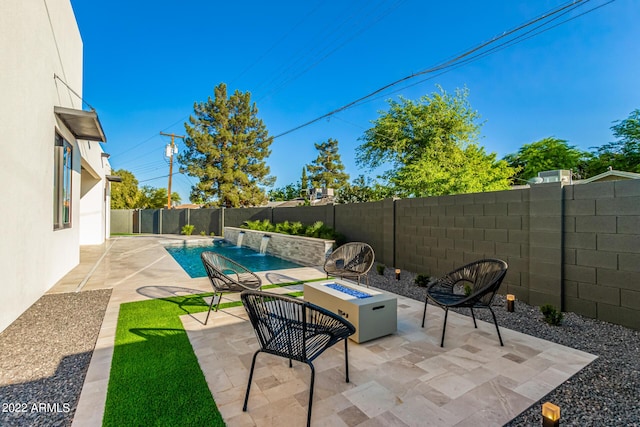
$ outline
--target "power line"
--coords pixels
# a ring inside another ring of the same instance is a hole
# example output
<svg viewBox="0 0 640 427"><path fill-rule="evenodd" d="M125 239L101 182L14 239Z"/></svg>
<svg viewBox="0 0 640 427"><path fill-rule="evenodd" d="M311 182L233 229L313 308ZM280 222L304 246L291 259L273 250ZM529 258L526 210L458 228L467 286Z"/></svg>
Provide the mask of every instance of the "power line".
<svg viewBox="0 0 640 427"><path fill-rule="evenodd" d="M542 15L500 35L493 38L442 63L419 72L413 73L400 79L386 85L368 94L332 111L277 135L272 138L275 139L283 136L310 125L325 118L327 118L361 103L366 100L392 87L421 75L433 73L437 71L441 71L466 64L468 60L462 61L469 56L493 44L541 21L543 21L566 10L571 11L582 5L587 3L592 0L576 0L564 4Z"/></svg>
<svg viewBox="0 0 640 427"><path fill-rule="evenodd" d="M251 69L260 62L272 51L281 43L296 29L308 18L316 12L324 2L324 0L318 3L315 7L300 20L287 32L279 39L258 58L252 63L248 66L235 78L230 81L230 83L236 81L244 75Z"/></svg>
<svg viewBox="0 0 640 427"><path fill-rule="evenodd" d="M395 90L359 103L362 104L374 101L405 90L405 89L416 86L425 82L436 78L470 63L474 62L487 56L525 41L557 27L601 8L614 2L616 0L610 0L605 3L594 7L577 15L560 22L554 25L536 32L533 32L547 25L551 22L573 11L574 9L568 10L527 32L497 46L492 48L485 52L480 53L464 60L457 64L441 72Z"/></svg>
<svg viewBox="0 0 640 427"><path fill-rule="evenodd" d="M323 31L313 39L322 41L311 46L305 46L299 49L292 57L292 61L281 71L269 80L268 83L262 82L257 87L267 89L275 87L256 100L259 101L276 93L284 87L308 72L369 28L377 23L407 0L397 0L370 23L372 17L383 5L387 0L380 0L368 13L364 13L366 8L370 6L369 2L365 2L360 8L351 12L336 26L332 27L326 26Z"/></svg>
<svg viewBox="0 0 640 427"><path fill-rule="evenodd" d="M111 158L118 157L135 149L149 141L154 138L159 137L157 133L137 144L128 149L118 153L111 156ZM165 131L169 129L179 123L184 121L190 117L186 116L168 126L161 130Z"/></svg>
<svg viewBox="0 0 640 427"><path fill-rule="evenodd" d="M284 81L270 92L258 99L258 101L276 93L291 83L317 66L329 57L377 23L387 16L407 0L400 0L402 1L397 1L380 15L373 21L357 31L341 43L336 45L335 47L321 57L310 64L294 75ZM327 46L317 53L321 54L332 46ZM335 42L340 41L337 38Z"/></svg>

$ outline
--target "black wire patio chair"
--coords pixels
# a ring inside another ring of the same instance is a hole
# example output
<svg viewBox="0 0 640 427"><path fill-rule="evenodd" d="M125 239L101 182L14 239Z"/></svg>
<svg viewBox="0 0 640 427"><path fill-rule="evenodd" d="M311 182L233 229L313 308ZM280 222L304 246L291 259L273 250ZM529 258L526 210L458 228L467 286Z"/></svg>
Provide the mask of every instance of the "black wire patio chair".
<svg viewBox="0 0 640 427"><path fill-rule="evenodd" d="M355 333L355 327L345 319L323 308L302 300L282 295L258 291L242 291L241 298L257 337L260 348L254 353L244 403L243 410L246 412L252 380L257 355L262 352L290 359L288 364L292 368L292 359L307 364L311 370L311 377L308 408L307 425L310 426L313 397L315 371L312 362L327 349L344 339L345 366L346 382L349 383L347 338Z"/></svg>
<svg viewBox="0 0 640 427"><path fill-rule="evenodd" d="M491 307L491 303L507 272L508 266L506 262L498 259L483 259L465 265L432 282L428 285L422 322L422 328L424 326L428 302L432 302L445 310L441 342L441 347L443 347L448 312L449 308L460 307L466 307L470 308L475 328L477 328L474 312L474 308L486 308L490 310L498 335L501 347L503 344L496 317Z"/></svg>
<svg viewBox="0 0 640 427"><path fill-rule="evenodd" d="M205 326L215 302L215 311L217 311L222 298L222 294L228 292L240 292L246 290L260 290L262 282L258 276L247 268L236 262L230 259L211 251L206 251L201 253L201 260L209 278L214 291L205 322Z"/></svg>
<svg viewBox="0 0 640 427"><path fill-rule="evenodd" d="M367 274L373 265L375 260L375 255L371 246L362 242L351 242L343 245L334 250L325 261L324 268L328 279L329 275L344 278L356 279L359 286L360 284L360 278L364 275L368 288L369 283Z"/></svg>

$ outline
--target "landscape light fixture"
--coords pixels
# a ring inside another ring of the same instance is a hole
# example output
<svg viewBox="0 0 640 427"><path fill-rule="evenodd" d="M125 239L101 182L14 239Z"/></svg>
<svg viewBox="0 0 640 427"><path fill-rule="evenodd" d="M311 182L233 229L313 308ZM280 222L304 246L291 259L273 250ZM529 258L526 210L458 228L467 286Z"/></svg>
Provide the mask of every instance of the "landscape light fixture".
<svg viewBox="0 0 640 427"><path fill-rule="evenodd" d="M511 294L507 294L506 296L507 304L507 311L510 312L514 312L515 295Z"/></svg>
<svg viewBox="0 0 640 427"><path fill-rule="evenodd" d="M560 409L557 405L547 402L542 405L543 427L559 427L560 415Z"/></svg>
<svg viewBox="0 0 640 427"><path fill-rule="evenodd" d="M400 275L401 271L400 269L396 269L395 272L396 280L400 280Z"/></svg>

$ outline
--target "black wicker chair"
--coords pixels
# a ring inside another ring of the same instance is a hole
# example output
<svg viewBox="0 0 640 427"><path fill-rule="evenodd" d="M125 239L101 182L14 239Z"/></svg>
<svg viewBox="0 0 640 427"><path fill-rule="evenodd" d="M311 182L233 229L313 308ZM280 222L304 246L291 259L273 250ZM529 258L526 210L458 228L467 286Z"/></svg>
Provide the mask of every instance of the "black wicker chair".
<svg viewBox="0 0 640 427"><path fill-rule="evenodd" d="M501 346L503 343L495 315L491 307L492 301L506 274L508 266L506 262L496 259L485 259L470 263L428 284L422 323L422 327L424 327L427 305L429 301L439 306L445 310L444 320L441 343L441 347L443 347L448 312L449 308L458 307L466 307L470 308L474 324L477 329L474 308L488 308L492 315Z"/></svg>
<svg viewBox="0 0 640 427"><path fill-rule="evenodd" d="M375 259L375 255L371 246L362 242L350 242L339 247L329 255L324 264L324 268L328 279L329 275L345 278L357 279L358 286L360 283L360 278L365 275L366 284L368 288L369 284L367 274L374 263Z"/></svg>
<svg viewBox="0 0 640 427"><path fill-rule="evenodd" d="M246 290L257 290L261 288L262 281L257 275L235 261L213 252L207 251L201 253L201 259L215 293L212 298L205 322L206 326L210 314L215 302L215 311L218 311L218 307L222 298L222 294L226 292L240 292Z"/></svg>
<svg viewBox="0 0 640 427"><path fill-rule="evenodd" d="M302 300L286 296L258 291L242 291L241 298L257 337L260 347L254 354L253 358L244 402L243 411L247 411L247 406L256 359L260 351L289 359L290 368L293 360L308 364L311 370L311 377L308 410L307 425L310 425L313 396L315 371L312 361L330 347L342 340L345 344L345 360L346 382L349 382L348 363L347 338L355 332L355 328L351 323L339 316L323 308Z"/></svg>

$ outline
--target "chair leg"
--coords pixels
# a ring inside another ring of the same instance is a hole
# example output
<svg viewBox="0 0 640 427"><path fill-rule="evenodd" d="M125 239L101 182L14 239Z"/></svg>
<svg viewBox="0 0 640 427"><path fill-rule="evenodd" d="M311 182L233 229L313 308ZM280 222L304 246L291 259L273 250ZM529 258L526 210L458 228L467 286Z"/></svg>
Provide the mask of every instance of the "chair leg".
<svg viewBox="0 0 640 427"><path fill-rule="evenodd" d="M219 293L218 302L216 304L216 309L215 311L217 312L219 308L220 302L221 304L222 294L224 293L220 292ZM215 298L215 293L214 295L214 300Z"/></svg>
<svg viewBox="0 0 640 427"><path fill-rule="evenodd" d="M445 313L444 320L442 336L441 341L441 347L443 347L444 339L445 335L447 318L448 314L448 307L445 308Z"/></svg>
<svg viewBox="0 0 640 427"><path fill-rule="evenodd" d="M217 292L214 292L209 308L204 324L207 325L208 319L209 317L215 301L216 293ZM218 309L216 304L216 306L216 312Z"/></svg>
<svg viewBox="0 0 640 427"><path fill-rule="evenodd" d="M488 307L492 315L496 328L501 346L504 346L503 343L500 333L496 318L496 317L493 311L490 306Z"/></svg>
<svg viewBox="0 0 640 427"><path fill-rule="evenodd" d="M424 313L423 311L422 327L424 328L426 313L427 306L428 300L427 298L425 301Z"/></svg>
<svg viewBox="0 0 640 427"><path fill-rule="evenodd" d="M470 307L471 312L474 324L474 327L477 328L477 326L476 319L474 314L473 307Z"/></svg>
<svg viewBox="0 0 640 427"><path fill-rule="evenodd" d="M254 353L248 383L245 398L243 407L243 411L246 412L252 379L253 374L257 355L260 353L260 349Z"/></svg>
<svg viewBox="0 0 640 427"><path fill-rule="evenodd" d="M290 357L289 362L289 367L292 368L292 360Z"/></svg>
<svg viewBox="0 0 640 427"><path fill-rule="evenodd" d="M345 343L345 365L346 379L346 383L349 383L349 377L348 358L348 350L347 346L348 338L346 338L344 339Z"/></svg>
<svg viewBox="0 0 640 427"><path fill-rule="evenodd" d="M307 362L310 367L311 371L310 391L308 408L307 427L310 427L311 416L312 406L313 397L314 385L315 372L313 364L311 362Z"/></svg>

